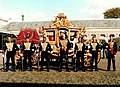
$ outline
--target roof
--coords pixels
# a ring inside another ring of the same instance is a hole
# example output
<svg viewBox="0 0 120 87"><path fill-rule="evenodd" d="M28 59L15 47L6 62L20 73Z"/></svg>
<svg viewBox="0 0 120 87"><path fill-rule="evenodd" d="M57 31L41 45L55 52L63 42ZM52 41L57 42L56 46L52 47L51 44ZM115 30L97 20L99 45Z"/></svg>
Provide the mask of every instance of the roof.
<svg viewBox="0 0 120 87"><path fill-rule="evenodd" d="M70 20L70 23L76 26L77 27L85 26L86 27L117 27L118 28L119 27L120 29L120 19L105 19L101 20ZM33 22L12 22L7 25L3 27L3 29L10 30L18 30L28 28L38 28L44 26L44 27L48 27L53 23L50 21L37 21Z"/></svg>

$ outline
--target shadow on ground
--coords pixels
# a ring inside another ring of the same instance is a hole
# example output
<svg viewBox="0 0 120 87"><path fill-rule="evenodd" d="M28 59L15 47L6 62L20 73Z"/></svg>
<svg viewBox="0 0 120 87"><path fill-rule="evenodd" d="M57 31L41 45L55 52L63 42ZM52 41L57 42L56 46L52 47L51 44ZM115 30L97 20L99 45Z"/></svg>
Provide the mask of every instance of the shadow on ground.
<svg viewBox="0 0 120 87"><path fill-rule="evenodd" d="M104 86L109 86L107 85L91 85L93 84L88 85L76 84L47 84L43 83L39 84L35 83L0 83L0 87L88 87L92 86L90 87L97 86L101 86L99 87Z"/></svg>

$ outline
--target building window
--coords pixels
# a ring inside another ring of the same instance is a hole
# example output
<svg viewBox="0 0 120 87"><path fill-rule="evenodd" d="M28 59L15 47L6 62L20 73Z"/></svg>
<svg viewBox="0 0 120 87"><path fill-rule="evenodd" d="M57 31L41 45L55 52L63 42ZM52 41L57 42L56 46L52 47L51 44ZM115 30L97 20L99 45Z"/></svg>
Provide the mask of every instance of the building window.
<svg viewBox="0 0 120 87"><path fill-rule="evenodd" d="M104 34L99 35L105 37L105 34Z"/></svg>
<svg viewBox="0 0 120 87"><path fill-rule="evenodd" d="M120 37L120 34L119 35Z"/></svg>
<svg viewBox="0 0 120 87"><path fill-rule="evenodd" d="M114 38L115 36L115 34L109 34L112 35Z"/></svg>
<svg viewBox="0 0 120 87"><path fill-rule="evenodd" d="M96 34L91 34L91 36L96 36Z"/></svg>

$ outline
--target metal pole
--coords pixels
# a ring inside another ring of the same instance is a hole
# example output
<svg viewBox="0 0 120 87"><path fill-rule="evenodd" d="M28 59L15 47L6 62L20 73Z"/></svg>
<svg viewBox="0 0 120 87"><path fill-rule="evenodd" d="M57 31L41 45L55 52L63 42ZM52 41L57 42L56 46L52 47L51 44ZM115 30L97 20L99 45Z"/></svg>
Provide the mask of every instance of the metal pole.
<svg viewBox="0 0 120 87"><path fill-rule="evenodd" d="M22 58L22 71L23 69L23 56Z"/></svg>
<svg viewBox="0 0 120 87"><path fill-rule="evenodd" d="M3 70L5 70L4 58L4 55L3 58Z"/></svg>
<svg viewBox="0 0 120 87"><path fill-rule="evenodd" d="M40 56L38 54L38 70L40 70L39 66L39 62Z"/></svg>
<svg viewBox="0 0 120 87"><path fill-rule="evenodd" d="M41 53L41 51L39 55L38 53L38 70L40 70L40 63Z"/></svg>

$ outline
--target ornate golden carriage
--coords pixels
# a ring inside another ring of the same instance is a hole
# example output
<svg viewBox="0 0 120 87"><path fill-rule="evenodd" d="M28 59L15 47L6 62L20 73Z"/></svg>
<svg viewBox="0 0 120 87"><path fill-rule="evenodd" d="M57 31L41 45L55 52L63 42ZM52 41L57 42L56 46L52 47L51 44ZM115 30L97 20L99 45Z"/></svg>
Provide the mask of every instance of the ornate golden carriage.
<svg viewBox="0 0 120 87"><path fill-rule="evenodd" d="M86 31L84 26L78 27L77 27L73 25L68 21L67 16L64 15L64 13L59 13L61 14L57 14L59 15L55 17L55 21L52 21L54 22L50 25L52 26L47 27L43 27L43 25L40 29L39 27L39 33L41 34L41 38L42 40L42 36L46 36L48 39L48 40L50 43L53 50L53 54L52 52L53 58L54 58L58 57L60 52L58 51L61 50L57 47L59 47L59 39L61 38L59 38L62 32L64 32L67 36L68 40L70 41L73 46L72 47L69 51L69 52L68 56L71 57L75 58L74 57L74 45L77 41L79 37L79 35L80 33L83 37L86 36L85 33ZM86 54L85 55L85 65L88 66L90 65L89 60L90 62L90 56L89 58L90 54L88 53ZM100 60L100 57L99 58Z"/></svg>
<svg viewBox="0 0 120 87"><path fill-rule="evenodd" d="M59 45L59 41L60 37L63 32L66 34L68 39L72 45L71 49L69 50L68 57L72 58L73 60L71 61L73 61L75 57L74 52L74 46L77 41L79 37L79 35L80 33L83 37L86 36L85 33L86 31L84 26L78 27L77 27L73 25L67 20L67 16L64 15L64 13L60 13L59 15L58 13L58 17L57 15L54 22L53 20L53 24L52 22L51 26L47 27L43 27L43 26L39 28L40 38L41 42L43 38L44 35L45 37L46 35L47 39L51 45L52 49L53 49L52 58L53 59L55 59L59 57L60 50ZM90 57L91 55L88 51L85 55L85 65L88 66L90 65ZM89 41L91 40L86 40L85 44L86 42L86 44L91 42ZM100 60L100 51L99 54L98 63ZM19 58L18 54L16 54L16 58L18 55L18 59ZM35 61L35 64L39 62ZM37 55L33 56L33 57L37 57L35 56ZM35 59L37 58L32 58Z"/></svg>

